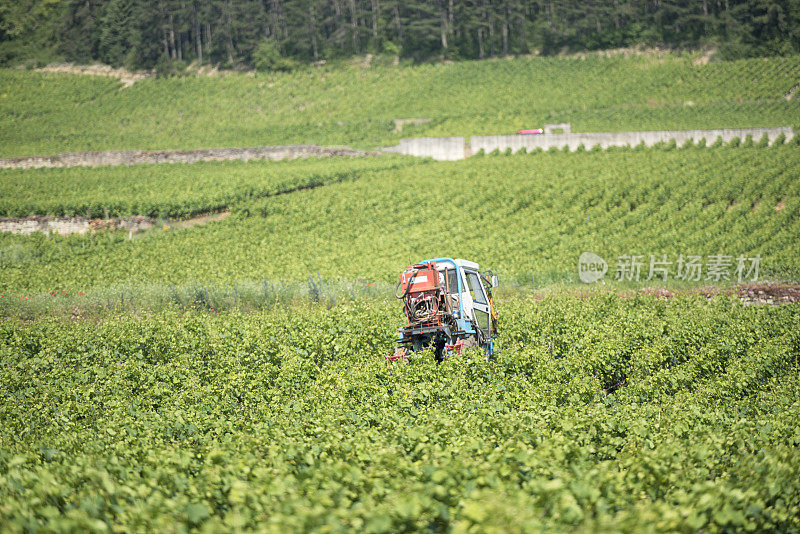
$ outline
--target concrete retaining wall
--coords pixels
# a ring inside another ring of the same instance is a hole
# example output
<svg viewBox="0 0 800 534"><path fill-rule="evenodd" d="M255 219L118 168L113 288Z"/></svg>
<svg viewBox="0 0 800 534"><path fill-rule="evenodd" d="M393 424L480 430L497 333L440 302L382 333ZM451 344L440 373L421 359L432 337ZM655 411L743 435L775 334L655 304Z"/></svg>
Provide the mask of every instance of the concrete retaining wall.
<svg viewBox="0 0 800 534"><path fill-rule="evenodd" d="M418 138L402 139L399 145L385 148L384 151L395 152L401 154L422 157L430 157L437 160L450 161L464 159L466 155L465 150L466 146L464 137L430 137L428 138Z"/></svg>
<svg viewBox="0 0 800 534"><path fill-rule="evenodd" d="M643 143L647 146L674 140L679 147L690 140L695 143L705 138L707 144L712 144L720 137L724 143L736 138L744 140L749 134L756 143L766 134L771 144L782 133L788 140L794 137L794 131L788 127L773 128L728 129L706 130L617 132L597 133L576 133L533 135L479 136L472 136L470 144L472 153L483 150L487 153L497 150L504 151L509 148L515 152L524 148L530 150L539 148L546 150L554 147L560 149L566 146L572 151L582 144L587 149L597 146L604 148L615 146L635 146Z"/></svg>
<svg viewBox="0 0 800 534"><path fill-rule="evenodd" d="M756 143L766 134L771 144L782 133L788 142L796 134L791 127L664 131L605 132L595 133L575 133L530 135L472 136L468 145L463 137L436 137L403 139L398 146L384 148L384 150L397 153L422 157L431 157L438 160L459 160L474 154L482 150L487 153L497 150L504 151L510 148L514 152L524 149L529 151L539 148L546 150L554 147L560 149L566 146L575 151L582 143L587 150L598 145L602 148L617 146L636 146L642 143L648 146L673 140L680 146L689 141L696 143L704 138L709 146L719 138L726 142L738 137L743 141L749 134Z"/></svg>
<svg viewBox="0 0 800 534"><path fill-rule="evenodd" d="M766 134L771 144L782 133L788 140L794 138L795 132L790 127L765 128L702 130L548 134L535 135L472 136L469 144L461 137L436 137L401 139L399 146L385 147L383 151L447 161L463 159L482 150L486 152L511 150L515 152L524 148L530 150L568 147L573 151L582 143L587 150L598 144L602 149L614 146L635 146L643 142L648 146L673 140L680 146L690 139L695 143L704 138L709 145L720 137L725 143L736 137L743 139L749 135L757 142ZM167 163L190 163L204 161L267 159L276 160L312 157L375 156L376 152L365 152L342 147L322 147L315 145L288 145L242 148L219 148L184 151L178 150L150 151L114 151L67 153L50 156L37 156L0 159L0 168L19 169L50 167L101 166Z"/></svg>
<svg viewBox="0 0 800 534"><path fill-rule="evenodd" d="M307 157L331 157L376 155L372 153L337 147L330 148L313 145L288 145L241 148L224 148L202 149L185 151L177 150L151 151L112 151L69 153L59 154L52 156L37 156L0 159L0 168L26 169L31 168L55 167L98 166L168 163L190 163L202 161L239 160L263 159L277 160Z"/></svg>

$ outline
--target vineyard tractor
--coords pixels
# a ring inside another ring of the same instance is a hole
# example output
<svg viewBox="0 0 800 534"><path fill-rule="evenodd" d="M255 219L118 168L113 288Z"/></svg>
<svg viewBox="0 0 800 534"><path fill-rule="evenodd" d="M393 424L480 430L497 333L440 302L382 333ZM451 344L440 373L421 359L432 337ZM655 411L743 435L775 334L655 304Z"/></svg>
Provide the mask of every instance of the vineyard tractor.
<svg viewBox="0 0 800 534"><path fill-rule="evenodd" d="M403 301L407 324L399 328L398 348L386 358L391 361L407 358L409 350L415 352L428 347L433 349L436 360L441 362L451 354L472 347L482 349L487 359L492 356L494 348L493 340L497 332L497 318L490 290L498 285L498 276L490 272L480 272L478 263L461 259L435 258L408 266L402 274L395 290L395 296Z"/></svg>

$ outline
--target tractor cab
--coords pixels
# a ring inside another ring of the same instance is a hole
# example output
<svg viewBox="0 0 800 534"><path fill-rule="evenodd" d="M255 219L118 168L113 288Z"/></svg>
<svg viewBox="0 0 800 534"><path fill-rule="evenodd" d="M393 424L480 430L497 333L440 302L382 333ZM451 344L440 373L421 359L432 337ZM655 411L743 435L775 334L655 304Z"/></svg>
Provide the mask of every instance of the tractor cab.
<svg viewBox="0 0 800 534"><path fill-rule="evenodd" d="M398 348L390 359L405 358L407 350L418 351L426 347L432 347L438 361L445 359L449 354L471 347L481 348L489 359L493 353L494 347L493 339L496 335L497 319L493 304L491 290L498 285L498 277L490 272L481 272L477 263L463 259L437 258L423 261L410 266L402 273L395 292L396 297L403 300L407 324L399 328Z"/></svg>

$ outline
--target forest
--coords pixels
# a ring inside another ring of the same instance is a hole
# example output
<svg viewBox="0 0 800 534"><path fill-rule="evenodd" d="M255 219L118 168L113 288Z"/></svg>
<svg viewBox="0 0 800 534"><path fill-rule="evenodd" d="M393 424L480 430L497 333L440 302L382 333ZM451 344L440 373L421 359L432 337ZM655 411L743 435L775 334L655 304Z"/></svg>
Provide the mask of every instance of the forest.
<svg viewBox="0 0 800 534"><path fill-rule="evenodd" d="M800 53L800 0L588 0L580 3L563 0L203 0L22 0L0 4L0 65L26 64L33 66L53 61L92 62L170 73L190 63L240 69L289 70L305 64L367 54L399 57L413 62L488 58L528 54L552 54L635 46L657 46L675 49L714 47L719 59L782 55Z"/></svg>

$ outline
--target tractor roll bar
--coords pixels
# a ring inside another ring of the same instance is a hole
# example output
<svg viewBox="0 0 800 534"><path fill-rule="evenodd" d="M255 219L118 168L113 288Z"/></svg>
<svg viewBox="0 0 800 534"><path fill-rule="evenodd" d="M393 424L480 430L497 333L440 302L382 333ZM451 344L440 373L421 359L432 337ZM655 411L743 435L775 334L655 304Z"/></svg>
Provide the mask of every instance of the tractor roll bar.
<svg viewBox="0 0 800 534"><path fill-rule="evenodd" d="M459 313L459 319L464 319L464 314L462 298L462 274L460 266L456 263L454 259L446 257L441 257L443 258L427 259L419 263L424 263L433 262L437 263L442 262L447 262L451 263L455 267L457 276L458 291Z"/></svg>

